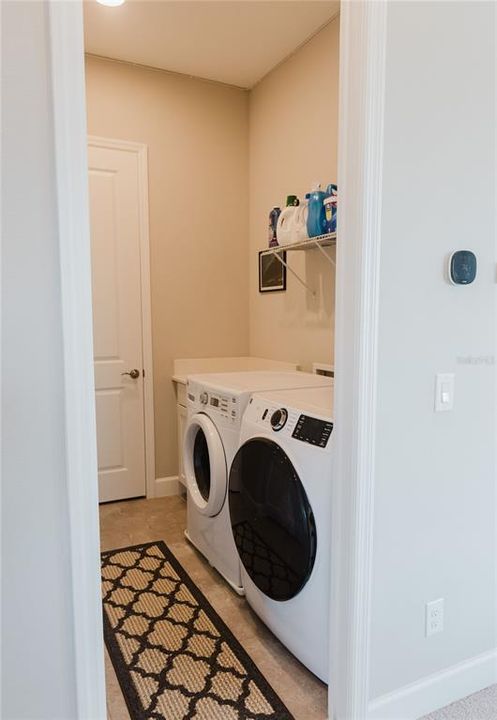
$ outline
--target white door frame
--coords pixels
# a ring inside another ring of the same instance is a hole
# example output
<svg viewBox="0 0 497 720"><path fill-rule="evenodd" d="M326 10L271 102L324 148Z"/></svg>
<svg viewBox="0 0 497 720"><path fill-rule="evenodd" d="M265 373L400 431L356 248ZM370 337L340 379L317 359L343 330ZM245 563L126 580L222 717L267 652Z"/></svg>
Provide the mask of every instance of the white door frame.
<svg viewBox="0 0 497 720"><path fill-rule="evenodd" d="M65 402L67 489L69 510L73 616L78 719L83 720L105 720L106 714L103 632L100 585L98 491L93 350L91 257L89 215L87 142L82 3L50 1L49 6L55 161L57 180L57 198L62 307Z"/></svg>
<svg viewBox="0 0 497 720"><path fill-rule="evenodd" d="M330 693L330 716L337 720L365 720L368 714L369 634L373 516L377 309L379 272L382 145L387 2L343 2L341 20L341 66L339 155L341 198L339 240L337 250L337 291L340 301L337 306L336 349L336 455L333 489L332 599L330 605L333 686ZM79 720L106 720L99 562L98 497L92 333L91 277L84 70L82 1L64 2L49 0L50 22L61 267L62 283L66 409L67 484L70 513L76 674Z"/></svg>
<svg viewBox="0 0 497 720"><path fill-rule="evenodd" d="M142 350L144 376L143 381L145 449L146 497L151 498L155 497L156 486L155 471L154 414L151 305L150 268L149 223L148 188L148 153L146 144L89 135L87 144L92 147L107 149L115 149L136 154L138 169L140 267L141 291Z"/></svg>
<svg viewBox="0 0 497 720"><path fill-rule="evenodd" d="M335 455L333 471L330 634L330 718L338 720L367 720L369 713L370 619L375 471L375 439L379 284L380 270L385 61L388 3L380 0L361 2L345 2L341 4L340 57L339 158L340 224L338 229L335 328Z"/></svg>

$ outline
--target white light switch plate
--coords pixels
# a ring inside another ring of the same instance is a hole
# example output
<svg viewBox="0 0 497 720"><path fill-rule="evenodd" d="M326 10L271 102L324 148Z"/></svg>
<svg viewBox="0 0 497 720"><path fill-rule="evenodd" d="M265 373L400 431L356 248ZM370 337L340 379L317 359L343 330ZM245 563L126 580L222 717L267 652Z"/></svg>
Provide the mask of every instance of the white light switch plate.
<svg viewBox="0 0 497 720"><path fill-rule="evenodd" d="M455 377L454 373L440 373L436 375L435 394L435 412L441 412L453 410L454 401L455 381Z"/></svg>

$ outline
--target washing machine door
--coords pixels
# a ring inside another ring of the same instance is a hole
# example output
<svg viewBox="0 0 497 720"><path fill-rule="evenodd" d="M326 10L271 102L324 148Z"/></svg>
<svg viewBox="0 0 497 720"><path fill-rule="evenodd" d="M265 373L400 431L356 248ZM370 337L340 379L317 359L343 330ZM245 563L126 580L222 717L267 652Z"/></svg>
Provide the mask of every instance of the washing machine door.
<svg viewBox="0 0 497 720"><path fill-rule="evenodd" d="M237 453L231 467L229 479L229 508L234 538L241 561L250 578L263 593L274 600L285 601L297 595L309 579L315 561L317 544L314 516L302 483L292 463L280 445L266 438L254 438L243 444Z"/></svg>
<svg viewBox="0 0 497 720"><path fill-rule="evenodd" d="M184 444L184 468L189 495L189 501L194 503L200 513L213 517L219 513L225 501L227 489L227 472L225 454L221 438L215 425L209 417L201 412L191 418L186 428Z"/></svg>

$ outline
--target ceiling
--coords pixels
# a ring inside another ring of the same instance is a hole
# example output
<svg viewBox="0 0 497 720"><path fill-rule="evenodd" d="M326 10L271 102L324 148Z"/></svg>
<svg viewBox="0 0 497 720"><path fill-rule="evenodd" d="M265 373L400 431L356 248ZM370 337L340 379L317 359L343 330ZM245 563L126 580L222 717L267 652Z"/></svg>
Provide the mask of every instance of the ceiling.
<svg viewBox="0 0 497 720"><path fill-rule="evenodd" d="M339 0L129 0L119 7L104 7L94 0L84 0L85 48L88 53L177 72L246 88L250 88L337 14L339 10Z"/></svg>

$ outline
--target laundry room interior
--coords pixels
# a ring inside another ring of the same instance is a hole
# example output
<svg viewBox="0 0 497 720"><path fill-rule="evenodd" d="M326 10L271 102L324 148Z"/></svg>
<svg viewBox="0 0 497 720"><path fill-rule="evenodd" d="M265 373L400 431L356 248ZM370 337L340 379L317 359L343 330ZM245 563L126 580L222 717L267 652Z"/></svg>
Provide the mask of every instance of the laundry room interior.
<svg viewBox="0 0 497 720"><path fill-rule="evenodd" d="M339 2L98 2L87 0L84 11L96 404L108 716L114 720L139 717L197 718L289 717L319 720L327 717L329 578L329 492L314 480L330 476L333 412L339 66ZM214 636L222 639L221 655Z"/></svg>

